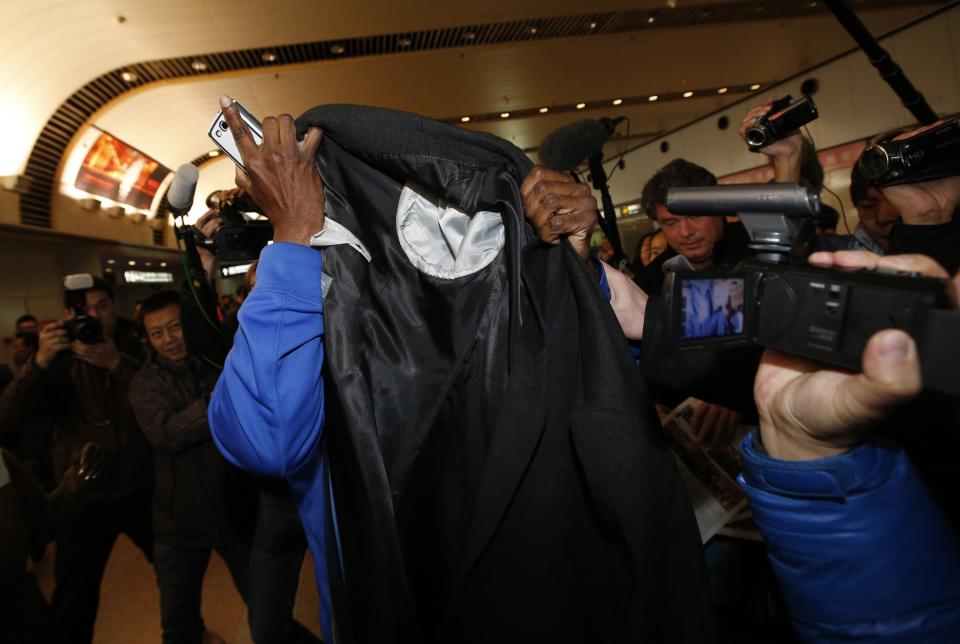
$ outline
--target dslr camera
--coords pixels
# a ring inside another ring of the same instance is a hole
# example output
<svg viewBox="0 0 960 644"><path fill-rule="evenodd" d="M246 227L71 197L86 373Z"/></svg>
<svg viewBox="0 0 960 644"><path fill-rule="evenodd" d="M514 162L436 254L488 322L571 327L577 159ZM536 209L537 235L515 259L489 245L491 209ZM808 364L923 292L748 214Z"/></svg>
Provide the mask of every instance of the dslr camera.
<svg viewBox="0 0 960 644"><path fill-rule="evenodd" d="M224 222L209 240L194 226L185 226L177 228L177 234L187 245L205 249L215 254L222 264L251 262L259 257L260 252L273 237L273 229L269 221L249 218L246 213L256 212L256 208L248 198L244 197L221 200L222 191L216 191L207 197L207 207L215 210Z"/></svg>
<svg viewBox="0 0 960 644"><path fill-rule="evenodd" d="M746 130L746 140L751 151L757 151L783 138L804 125L818 118L818 111L811 97L806 96L799 100L789 95L775 101L765 115L756 119Z"/></svg>
<svg viewBox="0 0 960 644"><path fill-rule="evenodd" d="M901 328L917 341L926 388L955 395L960 394L960 380L954 376L960 356L960 314L952 310L946 280L926 278L915 274L863 271L846 271L812 266L806 263L813 237L814 221L820 207L819 196L809 188L787 184L758 184L670 189L667 198L667 209L675 215L739 215L749 235L753 255L728 271L682 271L666 275L664 312L671 351L686 351L756 344L845 369L860 371L862 353L870 336L885 328Z"/></svg>
<svg viewBox="0 0 960 644"><path fill-rule="evenodd" d="M888 140L866 147L858 162L860 170L866 179L880 187L934 180L960 174L960 119L954 119L903 140Z"/></svg>
<svg viewBox="0 0 960 644"><path fill-rule="evenodd" d="M97 344L104 341L103 329L98 319L84 313L86 306L86 292L95 285L93 278L90 274L72 274L64 277L65 301L67 309L73 312L73 316L65 320L63 326L70 341L79 341L89 345Z"/></svg>

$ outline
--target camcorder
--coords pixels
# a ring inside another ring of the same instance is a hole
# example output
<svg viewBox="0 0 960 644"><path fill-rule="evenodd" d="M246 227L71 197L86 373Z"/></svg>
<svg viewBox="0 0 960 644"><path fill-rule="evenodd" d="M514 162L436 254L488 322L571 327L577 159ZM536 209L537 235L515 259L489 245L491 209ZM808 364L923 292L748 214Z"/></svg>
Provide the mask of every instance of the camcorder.
<svg viewBox="0 0 960 644"><path fill-rule="evenodd" d="M953 119L905 139L883 141L866 148L858 161L860 170L867 180L881 187L934 180L960 174L960 119Z"/></svg>
<svg viewBox="0 0 960 644"><path fill-rule="evenodd" d="M675 215L712 216L739 215L750 237L753 256L740 262L733 270L680 271L666 275L664 309L671 351L705 350L756 344L845 369L860 371L862 353L869 338L881 329L896 328L905 331L917 341L925 388L954 395L960 394L960 380L954 373L960 361L960 314L951 308L947 281L912 274L877 271L848 271L807 265L820 197L809 188L788 184L759 184L670 189L666 208Z"/></svg>
<svg viewBox="0 0 960 644"><path fill-rule="evenodd" d="M751 151L757 151L785 137L801 127L818 118L818 111L811 97L806 96L798 100L789 95L775 101L765 115L756 119L747 129L745 134L748 145Z"/></svg>
<svg viewBox="0 0 960 644"><path fill-rule="evenodd" d="M221 201L221 191L216 191L207 197L207 207L217 211L223 222L210 239L206 238L195 226L185 226L177 228L177 234L187 245L205 249L215 254L222 264L251 262L259 257L260 252L273 237L273 229L269 221L248 218L245 213L256 212L256 208L246 196Z"/></svg>
<svg viewBox="0 0 960 644"><path fill-rule="evenodd" d="M71 342L79 340L85 344L92 345L104 342L103 329L98 319L84 313L86 306L86 292L95 285L93 278L90 274L72 274L64 277L65 300L66 308L75 314L64 321L63 328Z"/></svg>

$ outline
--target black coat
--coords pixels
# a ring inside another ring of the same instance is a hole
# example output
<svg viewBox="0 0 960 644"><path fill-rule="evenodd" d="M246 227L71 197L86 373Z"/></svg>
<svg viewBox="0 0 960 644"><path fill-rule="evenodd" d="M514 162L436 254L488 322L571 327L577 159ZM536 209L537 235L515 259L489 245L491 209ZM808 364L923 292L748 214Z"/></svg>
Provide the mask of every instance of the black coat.
<svg viewBox="0 0 960 644"><path fill-rule="evenodd" d="M309 111L297 125L318 124L326 133L316 159L327 188L327 215L354 232L373 256L371 263L348 245L324 250L324 271L334 279L325 301L326 377L337 395L328 395L324 456L329 460L343 557L342 577L332 580L338 629L347 642L703 642L713 637L709 587L696 525L643 380L630 360L620 326L592 277L570 248L540 245L523 216L519 186L532 165L517 148L493 136L471 132L407 114L355 106L325 106ZM397 240L396 209L403 185L411 181L468 212L483 210L501 213L507 244L491 265L471 275L450 280L428 276L411 265Z"/></svg>

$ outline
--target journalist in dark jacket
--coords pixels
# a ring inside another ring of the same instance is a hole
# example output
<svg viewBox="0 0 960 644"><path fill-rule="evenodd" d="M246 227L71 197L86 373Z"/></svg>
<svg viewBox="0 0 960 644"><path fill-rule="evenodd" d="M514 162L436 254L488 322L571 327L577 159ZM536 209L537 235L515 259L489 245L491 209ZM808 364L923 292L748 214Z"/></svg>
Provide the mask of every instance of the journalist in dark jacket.
<svg viewBox="0 0 960 644"><path fill-rule="evenodd" d="M39 333L39 348L18 373L17 379L0 396L0 428L42 426L46 420L56 426L52 458L54 467L53 480L60 482L73 457L88 441L100 444L108 461L95 487L98 498L57 540L55 572L56 584L52 600L53 616L69 642L91 642L99 601L99 587L103 572L118 535L125 532L140 548L149 560L152 556L149 499L152 478L149 446L139 431L128 398L130 381L140 365L142 348L133 323L117 316L111 287L98 278L83 293L78 311L97 320L104 331L102 341L89 344L70 338L62 320L48 324ZM68 302L75 300L78 292L74 290Z"/></svg>
<svg viewBox="0 0 960 644"><path fill-rule="evenodd" d="M179 295L173 291L161 291L143 302L141 315L152 353L132 381L131 402L142 432L154 450L154 473L153 518L155 542L155 566L160 593L163 642L199 642L204 631L200 608L202 582L212 549L216 549L222 556L241 595L245 596L249 548L249 543L231 521L229 506L225 501L230 467L214 446L207 421L207 401L219 371L187 351L181 327Z"/></svg>

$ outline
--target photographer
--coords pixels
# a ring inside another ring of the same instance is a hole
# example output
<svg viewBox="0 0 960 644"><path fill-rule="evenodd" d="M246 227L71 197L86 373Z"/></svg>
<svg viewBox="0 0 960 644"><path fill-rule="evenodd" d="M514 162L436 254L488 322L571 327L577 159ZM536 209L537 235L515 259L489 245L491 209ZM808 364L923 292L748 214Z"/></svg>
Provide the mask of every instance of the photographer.
<svg viewBox="0 0 960 644"><path fill-rule="evenodd" d="M139 366L141 345L132 322L117 316L111 288L97 277L90 288L65 292L65 303L71 311L68 321L78 312L96 320L102 330L102 340L91 345L70 337L63 321L48 324L40 331L39 348L0 398L0 425L21 426L48 418L56 427L53 451L54 479L59 482L69 466L71 456L90 441L100 444L109 460L95 487L100 497L58 538L55 571L56 585L52 602L54 617L70 642L89 642L92 638L103 571L118 534L125 533L152 559L152 538L150 526L150 488L152 481L150 448L138 428L128 398L129 383Z"/></svg>
<svg viewBox="0 0 960 644"><path fill-rule="evenodd" d="M81 513L90 498L90 489L102 473L105 460L98 445L90 443L75 455L59 486L48 495L13 454L0 448L0 516L4 517L0 525L0 620L4 635L12 642L36 642L42 644L56 644L64 640L51 619L50 608L37 585L34 575L26 569L27 555L43 547Z"/></svg>

